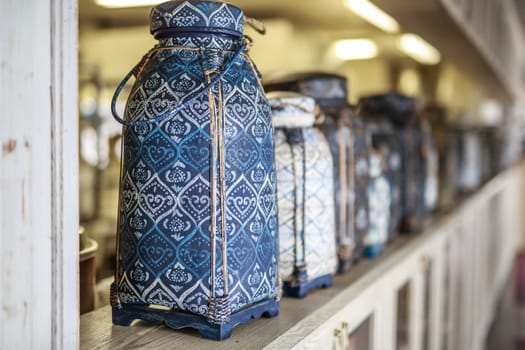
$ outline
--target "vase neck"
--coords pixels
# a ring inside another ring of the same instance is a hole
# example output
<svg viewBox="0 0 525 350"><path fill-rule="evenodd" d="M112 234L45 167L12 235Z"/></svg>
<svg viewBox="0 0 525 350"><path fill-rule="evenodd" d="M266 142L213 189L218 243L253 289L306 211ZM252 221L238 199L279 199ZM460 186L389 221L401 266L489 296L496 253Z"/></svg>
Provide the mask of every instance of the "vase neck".
<svg viewBox="0 0 525 350"><path fill-rule="evenodd" d="M162 47L168 47L177 46L181 47L202 48L228 50L236 50L242 43L242 38L232 36L224 34L198 33L193 32L191 33L180 33L160 38L158 41L158 45Z"/></svg>

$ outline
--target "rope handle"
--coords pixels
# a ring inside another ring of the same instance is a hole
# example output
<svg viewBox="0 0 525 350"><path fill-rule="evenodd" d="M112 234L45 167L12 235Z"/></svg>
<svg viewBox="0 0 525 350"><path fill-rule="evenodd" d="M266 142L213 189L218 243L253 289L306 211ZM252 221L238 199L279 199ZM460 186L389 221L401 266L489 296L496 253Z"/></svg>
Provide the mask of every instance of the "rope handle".
<svg viewBox="0 0 525 350"><path fill-rule="evenodd" d="M131 77L139 68L142 72L142 68L145 64L145 61L151 59L153 49L125 76L116 89L111 102L111 111L113 116L116 121L125 126L142 126L155 123L158 123L164 120L172 117L196 100L200 98L216 85L235 64L238 59L246 47L246 43L243 43L238 49L224 70L206 85L205 85L203 89L193 94L193 96L188 99L183 103L177 106L173 109L154 118L144 120L128 121L119 116L116 109L116 105L119 96L125 86ZM139 74L136 75L138 78Z"/></svg>
<svg viewBox="0 0 525 350"><path fill-rule="evenodd" d="M265 33L266 35L266 28L263 22L260 21L254 18L246 16L244 16L243 21L244 19L244 23L249 25L250 26L256 31L260 34L264 35Z"/></svg>

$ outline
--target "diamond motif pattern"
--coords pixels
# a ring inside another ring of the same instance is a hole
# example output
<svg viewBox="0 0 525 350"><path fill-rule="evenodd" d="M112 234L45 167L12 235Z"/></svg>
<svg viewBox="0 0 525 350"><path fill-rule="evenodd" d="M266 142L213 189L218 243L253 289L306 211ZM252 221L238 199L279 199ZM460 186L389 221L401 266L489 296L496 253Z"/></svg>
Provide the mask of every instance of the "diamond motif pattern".
<svg viewBox="0 0 525 350"><path fill-rule="evenodd" d="M335 218L333 194L333 162L327 140L318 129L312 127L314 116L310 113L305 113L304 109L313 111L314 104L312 99L299 95L295 97L272 97L269 104L276 106L273 110L274 121L281 126L275 128L275 153L277 184L279 230L280 266L281 275L284 281L293 279L294 264L305 264L308 280L335 273L337 262L335 234ZM300 132L302 142L293 142L287 136L290 131ZM296 251L296 240L301 241L300 252Z"/></svg>
<svg viewBox="0 0 525 350"><path fill-rule="evenodd" d="M161 273L170 266L172 261L175 256L175 251L166 238L162 233L155 229L147 235L141 240L138 246L138 252L140 261L144 262L150 269L152 273L157 274Z"/></svg>
<svg viewBox="0 0 525 350"><path fill-rule="evenodd" d="M277 279L276 205L272 126L270 110L259 83L247 61L247 55L242 55L211 93L195 99L174 116L158 123L125 128L120 217L120 261L118 295L123 303L155 304L206 316L211 299L228 294L227 312L233 312L258 301L276 297L278 290ZM131 91L125 114L125 120L145 120L173 110L195 95L205 84L202 62L213 62L223 69L231 59L240 42L233 36L203 34L199 33L180 34L160 39L159 46L170 49L157 51L147 63ZM217 2L172 1L158 6L152 11L152 32L165 28L178 27L207 26L242 33L243 13L235 7ZM218 132L223 132L223 144L219 143ZM221 260L224 252L228 262ZM229 278L223 280L223 270ZM216 248L214 252L211 246L213 241ZM223 172L225 179L218 179ZM216 270L211 271L212 261ZM222 229L223 214L225 225ZM226 210L222 213L222 203Z"/></svg>
<svg viewBox="0 0 525 350"><path fill-rule="evenodd" d="M163 169L172 164L177 155L176 150L169 137L161 130L157 129L145 139L142 145L144 154L144 158L147 164L156 172L162 172Z"/></svg>

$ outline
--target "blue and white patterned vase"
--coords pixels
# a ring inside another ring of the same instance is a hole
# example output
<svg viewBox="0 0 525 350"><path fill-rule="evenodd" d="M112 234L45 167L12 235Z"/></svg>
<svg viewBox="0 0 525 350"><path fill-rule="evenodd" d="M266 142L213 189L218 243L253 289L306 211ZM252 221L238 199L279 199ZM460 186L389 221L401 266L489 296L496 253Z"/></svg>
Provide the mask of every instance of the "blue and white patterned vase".
<svg viewBox="0 0 525 350"><path fill-rule="evenodd" d="M376 153L376 157L381 157L382 161L380 163L384 166L383 170L390 184L390 204L388 218L388 226L387 241L393 241L397 237L401 227L402 209L402 187L403 180L402 157L402 145L398 137L396 137L394 129L390 121L381 115L371 113L363 108L361 103L359 113L365 118L367 137L369 144L370 152ZM374 247L365 245L365 256L373 257L383 251L383 247L381 245ZM378 220L385 221L371 215L369 220ZM378 199L369 197L369 201L377 201Z"/></svg>
<svg viewBox="0 0 525 350"><path fill-rule="evenodd" d="M169 1L151 10L151 33L159 42L131 72L137 77L127 102L123 120L115 112L115 101L131 73L126 77L117 90L113 100L113 114L123 125L123 161L121 178L116 277L112 290L113 323L126 326L136 319L141 319L157 324L164 323L173 328L194 327L205 337L218 340L229 337L234 326L262 316L274 317L279 311L280 285L278 267L276 184L274 165L274 145L270 108L253 64L247 53L243 30L243 12L238 8L224 3L208 1Z"/></svg>
<svg viewBox="0 0 525 350"><path fill-rule="evenodd" d="M369 229L367 234L364 239L364 248L363 252L365 256L370 257L376 256L382 252L389 237L390 223L390 216L392 196L392 188L386 168L387 155L380 150L371 149L369 159L369 182L368 186L369 212L370 217L369 222Z"/></svg>
<svg viewBox="0 0 525 350"><path fill-rule="evenodd" d="M338 271L345 272L350 268L354 261L361 256L363 239L368 231L368 203L367 198L368 176L368 150L362 120L352 110L347 101L347 81L345 77L339 75L327 73L302 73L277 77L264 83L266 89L270 91L281 90L296 91L314 98L325 115L324 121L319 127L328 140L334 163L334 192L336 207L336 233L339 264Z"/></svg>
<svg viewBox="0 0 525 350"><path fill-rule="evenodd" d="M304 298L310 289L331 286L333 277L337 268L337 261L335 233L335 217L333 191L333 162L328 143L324 135L313 125L316 118L316 107L314 99L292 92L271 92L267 95L273 112L278 208L280 259L280 271L284 284L283 288L285 295Z"/></svg>
<svg viewBox="0 0 525 350"><path fill-rule="evenodd" d="M400 232L419 232L422 228L422 222L425 211L425 161L423 154L421 122L416 113L416 99L396 93L390 93L365 97L360 100L360 109L367 115L379 116L391 122L395 132L394 136L401 147L401 171L403 175L401 183L401 223Z"/></svg>

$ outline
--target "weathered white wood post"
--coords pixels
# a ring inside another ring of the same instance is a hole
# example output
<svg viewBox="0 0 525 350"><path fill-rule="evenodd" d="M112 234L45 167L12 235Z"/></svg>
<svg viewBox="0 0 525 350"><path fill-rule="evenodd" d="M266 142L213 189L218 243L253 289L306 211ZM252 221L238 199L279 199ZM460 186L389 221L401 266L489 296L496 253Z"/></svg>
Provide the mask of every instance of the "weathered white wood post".
<svg viewBox="0 0 525 350"><path fill-rule="evenodd" d="M77 300L78 230L77 89L77 2L73 0L2 0L0 6L0 244L0 349L73 349L77 347L78 331Z"/></svg>

